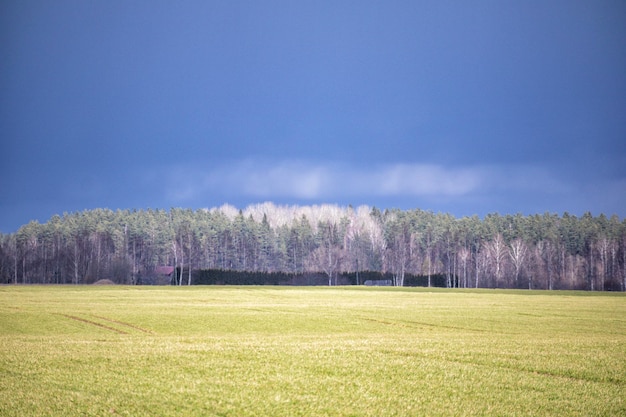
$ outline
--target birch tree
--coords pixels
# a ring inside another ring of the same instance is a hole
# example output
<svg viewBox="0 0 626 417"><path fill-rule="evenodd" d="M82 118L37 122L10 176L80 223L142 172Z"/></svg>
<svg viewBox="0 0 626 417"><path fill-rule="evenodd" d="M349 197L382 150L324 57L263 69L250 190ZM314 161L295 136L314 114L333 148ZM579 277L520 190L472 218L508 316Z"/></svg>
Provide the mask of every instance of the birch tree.
<svg viewBox="0 0 626 417"><path fill-rule="evenodd" d="M527 257L528 250L527 246L523 240L519 238L513 240L509 246L509 255L513 264L515 273L515 287L519 287L519 281L520 273L526 261Z"/></svg>
<svg viewBox="0 0 626 417"><path fill-rule="evenodd" d="M501 283L504 271L505 261L507 254L506 246L502 235L498 233L493 239L485 243L485 252L488 258L492 273L495 278L495 284L496 286Z"/></svg>
<svg viewBox="0 0 626 417"><path fill-rule="evenodd" d="M457 254L459 261L461 265L462 273L462 287L467 289L468 285L468 275L467 273L468 269L468 265L471 257L471 253L469 249L465 246L460 248Z"/></svg>

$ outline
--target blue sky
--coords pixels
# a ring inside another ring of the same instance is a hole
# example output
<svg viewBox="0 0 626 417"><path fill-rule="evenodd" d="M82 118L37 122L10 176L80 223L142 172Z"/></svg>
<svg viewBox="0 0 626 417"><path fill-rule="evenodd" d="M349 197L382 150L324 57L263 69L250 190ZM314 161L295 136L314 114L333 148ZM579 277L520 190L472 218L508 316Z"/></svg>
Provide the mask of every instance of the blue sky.
<svg viewBox="0 0 626 417"><path fill-rule="evenodd" d="M32 219L47 221L53 214L100 207L117 208L213 207L228 203L241 207L264 201L303 205L328 203L423 209L460 216L493 213L604 213L626 217L626 3L622 1L267 1L57 1L3 1L0 11L0 232L11 232Z"/></svg>

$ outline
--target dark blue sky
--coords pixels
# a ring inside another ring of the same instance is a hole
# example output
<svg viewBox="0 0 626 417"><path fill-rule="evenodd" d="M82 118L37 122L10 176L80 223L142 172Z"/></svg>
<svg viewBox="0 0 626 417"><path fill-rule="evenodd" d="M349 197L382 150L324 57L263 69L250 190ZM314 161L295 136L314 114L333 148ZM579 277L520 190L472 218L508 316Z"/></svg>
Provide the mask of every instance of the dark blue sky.
<svg viewBox="0 0 626 417"><path fill-rule="evenodd" d="M328 203L426 209L458 216L491 213L585 213L626 216L626 3L622 1L342 1L8 1L0 3L0 232L11 232L32 219L44 222L54 214L98 207L119 208L213 207L228 203L241 207L264 200L287 205Z"/></svg>

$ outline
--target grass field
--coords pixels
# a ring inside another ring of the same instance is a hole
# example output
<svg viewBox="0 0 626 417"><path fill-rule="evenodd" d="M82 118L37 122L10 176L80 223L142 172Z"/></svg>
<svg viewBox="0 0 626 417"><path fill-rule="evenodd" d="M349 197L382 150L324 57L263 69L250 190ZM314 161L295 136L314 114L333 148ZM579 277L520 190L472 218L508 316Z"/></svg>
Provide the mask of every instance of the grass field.
<svg viewBox="0 0 626 417"><path fill-rule="evenodd" d="M483 416L626 416L626 296L620 294L495 291L459 291L377 288L217 287L141 287L1 286L0 295L0 416L173 416Z"/></svg>

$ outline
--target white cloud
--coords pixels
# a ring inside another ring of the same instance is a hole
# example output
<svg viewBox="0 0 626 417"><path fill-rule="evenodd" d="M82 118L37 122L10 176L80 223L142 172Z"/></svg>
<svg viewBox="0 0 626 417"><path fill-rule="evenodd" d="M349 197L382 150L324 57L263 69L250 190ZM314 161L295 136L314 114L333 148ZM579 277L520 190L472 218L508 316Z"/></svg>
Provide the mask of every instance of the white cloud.
<svg viewBox="0 0 626 417"><path fill-rule="evenodd" d="M254 197L260 199L290 198L307 200L355 197L411 197L450 198L506 191L562 192L568 189L567 185L562 183L547 171L531 167L500 167L496 166L454 167L432 164L394 164L358 167L354 165L291 160L276 162L252 159L248 159L218 166L202 168L181 168L171 171L166 181L168 198L180 203L209 195Z"/></svg>
<svg viewBox="0 0 626 417"><path fill-rule="evenodd" d="M257 164L253 166L246 164L242 166L235 166L232 186L241 189L245 194L257 197L264 197L283 196L310 199L318 198L324 194L332 182L334 173L324 166L315 166L294 162L285 162L276 164Z"/></svg>
<svg viewBox="0 0 626 417"><path fill-rule="evenodd" d="M453 196L466 194L477 189L483 180L483 174L477 169L463 169L447 168L437 165L411 164L399 164L382 168L375 173L373 184L382 195L414 195L418 196L431 195Z"/></svg>
<svg viewBox="0 0 626 417"><path fill-rule="evenodd" d="M560 179L558 175L546 168L532 165L510 165L508 166L489 166L484 168L484 174L485 182L483 185L485 189L493 191L509 191L532 192L557 194L570 193L575 191L575 187L569 183Z"/></svg>

